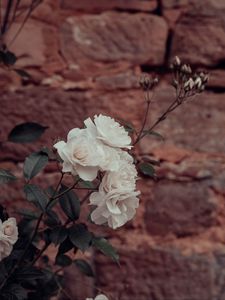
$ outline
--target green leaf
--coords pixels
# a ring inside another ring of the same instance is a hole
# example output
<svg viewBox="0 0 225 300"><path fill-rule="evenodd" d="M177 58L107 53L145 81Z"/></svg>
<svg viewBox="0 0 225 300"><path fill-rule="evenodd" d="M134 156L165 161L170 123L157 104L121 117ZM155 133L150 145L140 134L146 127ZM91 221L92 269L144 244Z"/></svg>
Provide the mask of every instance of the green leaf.
<svg viewBox="0 0 225 300"><path fill-rule="evenodd" d="M27 290L24 289L21 285L12 283L14 284L12 284L8 285L6 290L3 293L3 299L18 300L23 300L27 299Z"/></svg>
<svg viewBox="0 0 225 300"><path fill-rule="evenodd" d="M13 128L8 137L8 141L16 143L28 143L33 142L39 139L44 132L48 127L43 126L37 123L29 122L25 123L20 124Z"/></svg>
<svg viewBox="0 0 225 300"><path fill-rule="evenodd" d="M0 185L3 184L7 183L11 181L15 181L16 179L16 177L10 172L6 170L2 169L0 169Z"/></svg>
<svg viewBox="0 0 225 300"><path fill-rule="evenodd" d="M122 119L118 119L118 121L124 128L128 133L131 133L135 132L135 129L133 124L132 123Z"/></svg>
<svg viewBox="0 0 225 300"><path fill-rule="evenodd" d="M59 265L60 266L64 267L68 266L72 264L72 260L69 256L65 255L59 255L57 256L56 257L55 264Z"/></svg>
<svg viewBox="0 0 225 300"><path fill-rule="evenodd" d="M165 140L163 136L157 132L148 130L144 130L143 133L146 135L152 135L158 138L163 141Z"/></svg>
<svg viewBox="0 0 225 300"><path fill-rule="evenodd" d="M47 226L52 227L60 226L61 224L61 222L56 212L50 209L48 205L48 207L46 212L46 216L47 215L45 220L44 221L44 222Z"/></svg>
<svg viewBox="0 0 225 300"><path fill-rule="evenodd" d="M56 255L60 255L65 253L69 251L74 248L74 246L70 239L69 238L68 236L60 245L58 250L58 254Z"/></svg>
<svg viewBox="0 0 225 300"><path fill-rule="evenodd" d="M25 79L31 79L31 75L26 71L21 69L14 69L15 72L20 76Z"/></svg>
<svg viewBox="0 0 225 300"><path fill-rule="evenodd" d="M48 163L48 155L41 151L40 152L36 152L27 157L24 164L24 175L25 179L29 180L31 179L39 173Z"/></svg>
<svg viewBox="0 0 225 300"><path fill-rule="evenodd" d="M57 227L59 228L52 229L52 231L50 233L50 238L51 242L55 244L57 247L57 245L62 243L63 242L64 242L67 237L68 232L66 228L64 227Z"/></svg>
<svg viewBox="0 0 225 300"><path fill-rule="evenodd" d="M84 224L79 224L72 226L69 230L69 237L74 246L75 246L83 252L89 248L92 240L92 234L89 232Z"/></svg>
<svg viewBox="0 0 225 300"><path fill-rule="evenodd" d="M93 245L94 246L98 249L105 255L113 259L114 261L119 262L119 256L113 246L104 238L98 237L94 237L92 241Z"/></svg>
<svg viewBox="0 0 225 300"><path fill-rule="evenodd" d="M30 281L42 278L43 276L43 272L39 269L35 267L31 266L27 266L25 267L21 267L18 269L17 270L15 275L17 280L20 281Z"/></svg>
<svg viewBox="0 0 225 300"><path fill-rule="evenodd" d="M139 167L140 172L144 175L150 177L155 178L155 170L153 166L150 163L144 162L140 164Z"/></svg>
<svg viewBox="0 0 225 300"><path fill-rule="evenodd" d="M38 186L32 184L28 184L24 186L24 191L26 195L27 200L35 204L41 211L45 212L46 207L48 202L48 198L47 197L44 193Z"/></svg>
<svg viewBox="0 0 225 300"><path fill-rule="evenodd" d="M3 58L3 62L7 65L14 65L16 63L17 59L17 58L14 53L10 52L12 51L6 51L8 52L4 52Z"/></svg>
<svg viewBox="0 0 225 300"><path fill-rule="evenodd" d="M29 220L37 220L39 217L40 215L41 214L33 211L31 211L27 209L20 209L18 212L18 214L22 215L25 218Z"/></svg>
<svg viewBox="0 0 225 300"><path fill-rule="evenodd" d="M94 189L97 187L90 181L85 181L81 179L80 178L79 185L81 188L90 189Z"/></svg>
<svg viewBox="0 0 225 300"><path fill-rule="evenodd" d="M85 275L89 277L94 277L94 273L92 269L92 268L89 263L88 263L84 260L80 259L76 259L74 262L75 264L81 272Z"/></svg>
<svg viewBox="0 0 225 300"><path fill-rule="evenodd" d="M79 218L80 212L80 203L79 199L75 193L71 190L60 197L59 202L62 209L66 216L71 220L76 220ZM62 186L62 187L59 192L60 193L61 193L65 192L68 188L66 186Z"/></svg>

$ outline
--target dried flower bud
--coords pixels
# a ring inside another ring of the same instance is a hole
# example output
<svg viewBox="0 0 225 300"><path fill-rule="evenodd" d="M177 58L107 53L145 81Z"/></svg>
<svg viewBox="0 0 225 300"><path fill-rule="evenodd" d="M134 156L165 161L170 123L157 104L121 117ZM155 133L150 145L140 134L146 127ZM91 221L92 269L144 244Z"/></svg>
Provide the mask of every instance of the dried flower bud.
<svg viewBox="0 0 225 300"><path fill-rule="evenodd" d="M181 72L183 72L185 74L189 74L189 66L185 64L181 66Z"/></svg>
<svg viewBox="0 0 225 300"><path fill-rule="evenodd" d="M179 84L177 80L175 79L173 79L172 83L171 83L173 87L177 89L177 88Z"/></svg>
<svg viewBox="0 0 225 300"><path fill-rule="evenodd" d="M179 67L181 65L181 61L179 57L177 56L175 56L173 63L173 65Z"/></svg>
<svg viewBox="0 0 225 300"><path fill-rule="evenodd" d="M195 84L195 83L192 78L189 78L189 80L185 82L184 86L184 90L187 91L188 91L192 90Z"/></svg>
<svg viewBox="0 0 225 300"><path fill-rule="evenodd" d="M197 77L197 78L194 82L196 88L199 89L200 89L202 85L202 81L200 77Z"/></svg>
<svg viewBox="0 0 225 300"><path fill-rule="evenodd" d="M201 72L199 75L199 76L201 79L203 84L206 84L208 81L209 77L210 76L206 73Z"/></svg>
<svg viewBox="0 0 225 300"><path fill-rule="evenodd" d="M187 72L188 74L192 74L192 70L190 66L191 65L187 65Z"/></svg>
<svg viewBox="0 0 225 300"><path fill-rule="evenodd" d="M156 78L152 79L149 75L145 74L146 75L143 75L140 79L139 83L141 87L144 91L149 90L151 90L158 82L159 81L158 78Z"/></svg>

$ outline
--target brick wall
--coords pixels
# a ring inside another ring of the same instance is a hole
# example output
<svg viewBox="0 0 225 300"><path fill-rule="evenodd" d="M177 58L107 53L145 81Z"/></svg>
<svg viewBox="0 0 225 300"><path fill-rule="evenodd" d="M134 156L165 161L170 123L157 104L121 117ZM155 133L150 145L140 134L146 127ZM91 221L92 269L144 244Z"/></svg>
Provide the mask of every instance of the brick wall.
<svg viewBox="0 0 225 300"><path fill-rule="evenodd" d="M155 183L147 179L138 181L142 192L140 208L134 221L117 232L104 231L105 234L112 237L112 243L118 247L121 258L121 268L97 253L92 259L97 275L96 281L86 281L80 276L76 286L82 287L82 293L78 292L75 284L78 276L73 269L68 269L66 273L69 293L76 299L80 300L94 292L94 285L106 292L114 299L128 300L225 300L225 139L224 135L225 121L225 50L225 0L125 0L46 0L36 11L12 46L19 59L17 65L32 73L33 79L25 83L14 74L4 70L0 70L1 104L0 116L1 120L0 138L3 142L11 128L19 122L30 121L40 122L50 128L38 144L27 147L2 144L0 148L0 166L9 168L20 177L24 156L42 145L51 145L57 137L64 138L69 129L81 125L83 119L100 112L132 121L137 126L141 124L144 111L143 95L136 84L141 71L160 72L162 79L156 94L156 100L152 106L151 119L156 118L173 97L173 91L169 85L168 68L169 61L174 55L178 55L196 67L208 70L212 76L206 92L192 102L180 108L157 129L167 139L163 143L151 138L144 140L139 147L140 154L149 155L161 162L158 172L159 181ZM12 208L19 206L23 195L19 191L21 181L11 186L3 186L0 198ZM56 177L56 169L50 166L46 171L45 185L53 183ZM18 25L16 23L9 34L8 41Z"/></svg>

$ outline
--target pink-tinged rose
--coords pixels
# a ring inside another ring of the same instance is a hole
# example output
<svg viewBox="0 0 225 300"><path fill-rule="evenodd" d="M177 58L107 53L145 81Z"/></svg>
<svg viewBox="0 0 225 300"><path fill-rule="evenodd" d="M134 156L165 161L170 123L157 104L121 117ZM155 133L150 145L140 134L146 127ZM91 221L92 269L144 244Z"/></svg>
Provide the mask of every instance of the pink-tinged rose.
<svg viewBox="0 0 225 300"><path fill-rule="evenodd" d="M1 240L0 238L0 261L2 261L2 260L10 255L12 251L13 247L11 243L5 240Z"/></svg>
<svg viewBox="0 0 225 300"><path fill-rule="evenodd" d="M15 218L10 218L8 219L2 223L2 221L0 221L0 240L4 240L8 242L13 245L17 242L18 238L18 230L17 223Z"/></svg>

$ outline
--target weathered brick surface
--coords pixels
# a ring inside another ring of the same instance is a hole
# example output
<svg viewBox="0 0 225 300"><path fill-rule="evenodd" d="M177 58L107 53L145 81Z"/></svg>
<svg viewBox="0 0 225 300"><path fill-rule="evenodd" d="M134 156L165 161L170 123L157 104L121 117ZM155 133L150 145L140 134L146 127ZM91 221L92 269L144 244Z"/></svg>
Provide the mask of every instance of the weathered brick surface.
<svg viewBox="0 0 225 300"><path fill-rule="evenodd" d="M121 300L126 300L130 299L139 300L149 300L153 299L164 300L197 300L201 299L208 300L224 299L223 285L224 275L224 251L221 250L216 253L212 252L208 255L189 253L191 254L183 254L178 248L169 246L150 246L145 243L134 249L127 250L123 245L121 252L121 268L117 268L102 257L98 261L97 268L98 274L101 274L98 279L104 291L108 292L113 299L119 296Z"/></svg>
<svg viewBox="0 0 225 300"><path fill-rule="evenodd" d="M225 9L225 5L224 1L196 1L177 22L174 31L174 35L172 41L172 47L171 56L176 54L187 60L192 64L210 66L218 66L225 58L223 49L225 41L225 19L224 15Z"/></svg>
<svg viewBox="0 0 225 300"><path fill-rule="evenodd" d="M163 18L157 16L145 14L133 14L109 12L98 15L90 15L86 16L70 17L62 24L61 31L61 47L62 53L69 65L70 70L78 76L92 76L116 69L121 65L125 64L129 66L137 65L141 64L158 65L162 64L165 56L165 46L167 38L167 25Z"/></svg>
<svg viewBox="0 0 225 300"><path fill-rule="evenodd" d="M82 279L78 284L74 269L66 270L67 290L74 299L82 300L95 294L94 284L111 296L110 300L225 300L224 286L225 200L225 140L224 135L225 113L224 90L225 4L224 0L148 0L102 0L98 1L82 0L46 0L36 11L10 49L18 55L17 66L24 68L34 77L23 86L20 78L6 69L0 70L1 104L1 116L0 141L5 141L9 132L15 124L27 121L39 122L49 128L38 143L30 145L14 145L3 142L0 146L0 168L8 168L21 179L17 183L1 186L0 202L9 205L12 212L21 206L23 196L22 161L27 154L46 145L51 147L57 138L64 138L71 128L82 125L84 119L95 114L103 113L130 121L139 128L143 119L145 108L143 94L138 87L138 78L143 70L152 73L159 71L163 78L155 93L148 125L170 104L174 96L174 90L168 86L168 74L163 75L170 58L178 54L187 61L201 68L208 68L212 76L207 91L171 114L157 129L165 138L165 143L149 136L138 145L138 153L159 160L161 164L157 169L158 183L148 179L139 180L138 185L142 192L140 207L134 220L116 232L103 228L97 229L104 235L113 237L112 242L119 249L121 264L120 269L107 258L96 252L94 256L94 266L97 276L95 283ZM39 176L36 181L45 187L57 182L56 165L52 164L47 168L44 180ZM7 39L11 40L18 23L12 27Z"/></svg>

